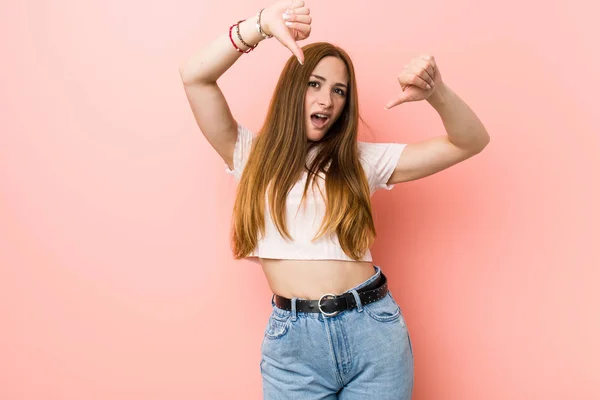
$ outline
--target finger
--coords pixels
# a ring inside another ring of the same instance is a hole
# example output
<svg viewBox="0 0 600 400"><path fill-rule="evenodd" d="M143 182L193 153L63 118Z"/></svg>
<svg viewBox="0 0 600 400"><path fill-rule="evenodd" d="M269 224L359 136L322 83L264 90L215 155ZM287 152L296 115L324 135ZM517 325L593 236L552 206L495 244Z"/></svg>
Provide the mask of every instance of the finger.
<svg viewBox="0 0 600 400"><path fill-rule="evenodd" d="M299 8L304 7L305 3L303 0L293 0L290 7L293 8Z"/></svg>
<svg viewBox="0 0 600 400"><path fill-rule="evenodd" d="M309 15L310 13L310 9L306 7L302 7L300 8L292 9L290 14L301 15Z"/></svg>
<svg viewBox="0 0 600 400"><path fill-rule="evenodd" d="M430 85L433 86L434 82L434 79L432 75L428 72L427 68L423 67L418 67L417 70L416 75L418 76L425 81Z"/></svg>
<svg viewBox="0 0 600 400"><path fill-rule="evenodd" d="M427 90L431 88L429 84L422 78L419 75L415 74L409 74L408 84Z"/></svg>
<svg viewBox="0 0 600 400"><path fill-rule="evenodd" d="M420 58L414 58L409 65L404 66L406 72L411 73L409 74L414 74L420 77L429 84L432 85L435 83L434 76L433 68L427 62Z"/></svg>
<svg viewBox="0 0 600 400"><path fill-rule="evenodd" d="M309 24L297 22L286 21L285 25L292 29L294 29L299 31L307 35L310 34L311 27Z"/></svg>
<svg viewBox="0 0 600 400"><path fill-rule="evenodd" d="M435 72L437 69L437 64L434 57L430 55L425 54L421 56L421 59L431 65L434 71L432 75L435 79Z"/></svg>
<svg viewBox="0 0 600 400"><path fill-rule="evenodd" d="M437 64L434 58L433 59L433 56L429 62L432 66L435 72L436 70L437 72Z"/></svg>
<svg viewBox="0 0 600 400"><path fill-rule="evenodd" d="M397 95L395 99L391 100L385 105L384 109L387 110L403 103L407 100L407 95L403 92Z"/></svg>
<svg viewBox="0 0 600 400"><path fill-rule="evenodd" d="M424 70L427 75L419 75L426 80L427 80L430 85L433 85L435 80L434 68L428 62L424 61L420 62L420 67Z"/></svg>
<svg viewBox="0 0 600 400"><path fill-rule="evenodd" d="M296 22L304 24L311 24L313 18L309 15L296 15L292 14L287 17L286 21L292 22Z"/></svg>

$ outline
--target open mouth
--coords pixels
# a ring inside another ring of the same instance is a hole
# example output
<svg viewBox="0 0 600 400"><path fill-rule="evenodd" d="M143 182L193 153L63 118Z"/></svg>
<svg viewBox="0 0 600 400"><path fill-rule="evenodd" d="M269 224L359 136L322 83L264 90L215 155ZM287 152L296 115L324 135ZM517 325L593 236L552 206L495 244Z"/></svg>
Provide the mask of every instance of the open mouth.
<svg viewBox="0 0 600 400"><path fill-rule="evenodd" d="M313 126L318 129L321 129L326 125L330 118L329 115L320 113L312 113L310 117Z"/></svg>

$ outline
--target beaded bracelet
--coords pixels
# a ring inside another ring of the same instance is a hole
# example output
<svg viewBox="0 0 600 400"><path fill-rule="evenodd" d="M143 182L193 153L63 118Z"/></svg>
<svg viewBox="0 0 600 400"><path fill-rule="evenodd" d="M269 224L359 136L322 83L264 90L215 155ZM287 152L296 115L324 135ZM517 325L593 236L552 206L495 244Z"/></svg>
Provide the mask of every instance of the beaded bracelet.
<svg viewBox="0 0 600 400"><path fill-rule="evenodd" d="M263 31L260 23L261 19L262 11L263 13L264 8L258 12L256 19L257 17L256 26L258 31L263 37L264 38L272 38L273 36L268 34Z"/></svg>
<svg viewBox="0 0 600 400"><path fill-rule="evenodd" d="M239 23L243 22L245 20L242 20L237 23L230 26L229 31L229 37L232 44L238 52L244 53L248 53L252 51L258 44L251 46L245 43L241 37L240 33L239 32ZM245 46L250 47L245 51L239 48L235 42L232 36L232 31L235 26L236 28L238 37L242 42Z"/></svg>
<svg viewBox="0 0 600 400"><path fill-rule="evenodd" d="M256 48L258 45L258 43L257 43L253 46L245 42L242 37L240 33L239 26L239 24L246 20L240 20L236 25L236 30L237 36L242 43L243 44L247 47L251 48L252 49Z"/></svg>

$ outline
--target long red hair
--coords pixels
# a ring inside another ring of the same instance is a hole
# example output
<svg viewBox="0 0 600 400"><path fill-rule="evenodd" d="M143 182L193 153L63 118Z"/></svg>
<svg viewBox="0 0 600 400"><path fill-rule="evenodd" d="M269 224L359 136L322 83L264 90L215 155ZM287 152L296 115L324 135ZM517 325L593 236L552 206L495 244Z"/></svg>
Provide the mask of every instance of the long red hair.
<svg viewBox="0 0 600 400"><path fill-rule="evenodd" d="M286 224L286 199L289 192L307 170L308 176L304 189L302 202L310 185L314 184L320 173L325 176L325 189L326 212L320 227L313 240L317 240L326 234L335 233L344 252L351 258L358 261L371 246L376 236L372 214L369 184L359 161L357 140L359 115L355 71L350 58L344 50L329 43L321 42L304 46L305 63L301 67L293 55L287 62L276 85L263 126L253 141L252 148L238 185L232 219L232 248L234 259L247 257L257 246L259 238L265 236L265 196L268 190L269 210L275 225L282 236L291 240ZM319 142L309 142L306 135L304 102L310 75L321 59L329 56L337 57L345 63L349 78L346 102L339 117ZM307 166L307 154L314 146L318 146L318 152L311 163Z"/></svg>

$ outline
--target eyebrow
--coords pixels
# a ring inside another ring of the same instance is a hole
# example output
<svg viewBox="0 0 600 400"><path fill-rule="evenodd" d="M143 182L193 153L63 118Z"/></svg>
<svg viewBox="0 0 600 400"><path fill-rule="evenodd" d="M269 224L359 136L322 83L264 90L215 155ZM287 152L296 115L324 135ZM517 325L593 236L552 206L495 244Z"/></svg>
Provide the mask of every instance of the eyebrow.
<svg viewBox="0 0 600 400"><path fill-rule="evenodd" d="M315 74L310 75L320 80L325 81L327 80L323 77ZM341 86L347 89L348 88L346 84L341 83L337 82L339 83L334 84L334 86Z"/></svg>

